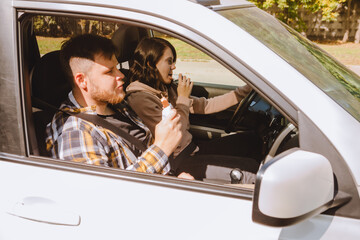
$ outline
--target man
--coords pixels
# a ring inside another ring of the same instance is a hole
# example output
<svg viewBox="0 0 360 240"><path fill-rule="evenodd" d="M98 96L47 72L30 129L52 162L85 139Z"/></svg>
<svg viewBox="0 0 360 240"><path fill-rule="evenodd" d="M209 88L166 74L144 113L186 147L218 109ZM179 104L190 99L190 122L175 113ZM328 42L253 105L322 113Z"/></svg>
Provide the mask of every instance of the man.
<svg viewBox="0 0 360 240"><path fill-rule="evenodd" d="M72 81L72 90L69 94L67 99L60 107L63 111L82 112L88 114L96 114L120 128L134 135L149 147L143 152L139 151L131 143L109 130L75 116L71 116L61 111L57 112L52 121L47 127L47 149L52 156L60 159L143 172L167 174L170 169L168 162L168 158L177 146L181 138L181 134L178 114L174 110L168 118L160 122L156 127L154 140L149 130L129 109L124 99L125 95L123 87L124 81L124 76L117 68L118 63L115 56L116 49L111 40L95 35L86 34L72 38L63 44L60 53L63 68ZM194 179L189 175L183 173L179 177Z"/></svg>

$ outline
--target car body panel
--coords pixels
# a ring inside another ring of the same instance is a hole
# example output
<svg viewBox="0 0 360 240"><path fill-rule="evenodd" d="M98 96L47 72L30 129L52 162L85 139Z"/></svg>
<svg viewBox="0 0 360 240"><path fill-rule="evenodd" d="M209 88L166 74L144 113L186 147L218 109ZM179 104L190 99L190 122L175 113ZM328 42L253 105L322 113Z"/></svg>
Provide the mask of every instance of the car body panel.
<svg viewBox="0 0 360 240"><path fill-rule="evenodd" d="M351 133L360 131L358 122L319 89L285 61L254 38L238 27L217 14L210 12L211 18L207 20L197 20L195 25L190 17L203 12L208 12L206 8L195 4L195 7L188 11L188 15L184 18L183 14L176 14L174 10L162 11L156 2L149 4L147 14L143 14L138 8L145 9L145 7L131 1L123 1L124 9L135 9L136 13L114 9L110 12L93 6L84 7L84 12L94 12L98 11L109 16L126 16L130 19L140 19L180 34L197 43L202 47L210 49L216 54L223 56L224 63L242 74L248 79L252 80L252 85L268 96L272 96L272 101L281 106L290 118L298 122L298 110L312 119L312 124L321 127L321 131L342 156L348 156L346 163L352 169L357 169L351 173L356 180L359 175L360 163L357 159L360 149L354 149L349 143L349 137L355 146L360 140L352 137ZM313 145L305 144L306 150L328 155L328 150L319 151L322 140L318 138ZM207 25L221 24L225 26L215 33ZM50 4L38 4L37 8L51 9ZM305 89L311 98L307 98L297 89ZM340 160L332 155L327 158L333 163ZM248 44L234 44L233 39L237 39ZM65 5L61 7L57 6L57 10L72 8ZM152 16L161 16L160 20ZM300 131L306 132L303 126ZM196 35L189 30L195 30ZM326 113L330 117L323 117ZM31 2L25 2L26 6ZM350 128L346 132L346 127Z"/></svg>
<svg viewBox="0 0 360 240"><path fill-rule="evenodd" d="M346 156L346 161L354 171L353 174L358 186L360 183L360 161L357 160L360 153L360 149L354 149L351 145L347 144L350 140L355 146L360 145L360 138L353 138L352 134L358 135L360 132L360 127L357 121L319 89L317 88L295 69L280 57L266 47L256 39L218 14L209 11L202 6L190 2L174 1L173 8L170 9L160 0L143 4L136 1L122 1L119 8L128 9L141 13L146 13L146 16L143 15L140 17L154 23L185 36L190 35L187 31L191 30L200 35L197 39L192 36L192 41L197 41L199 45L205 46L206 42L199 37L204 37L214 45L219 46L232 57L245 65L263 80L268 86L269 90L260 83L255 82L251 83L259 87L262 91L268 95L273 95L272 89L277 93L297 110L301 109L302 112L311 118L316 125L320 127L342 156ZM98 6L107 6L111 7L116 5L114 1L93 1L93 5ZM108 10L104 11L97 9L96 10L110 16L126 16L127 14L115 10L112 12ZM94 12L93 7L82 7L82 11L89 13ZM36 8L51 9L51 6L44 3L44 5L37 4ZM238 70L233 59L229 59L226 63ZM221 25L223 27L214 31L207 26ZM297 120L297 116L292 111L288 113L292 119ZM306 94L297 90L300 89L307 89L307 93L311 98L303 96ZM205 14L210 17L204 19L196 17ZM25 6L35 6L30 2L24 2ZM23 2L15 2L15 6L20 6ZM151 16L159 17L155 20L150 20ZM186 9L186 18L181 9ZM73 1L53 1L64 3ZM248 44L238 44L238 42L245 42ZM68 6L63 8L69 10ZM168 22L174 23L170 26ZM237 38L237 42L232 41Z"/></svg>
<svg viewBox="0 0 360 240"><path fill-rule="evenodd" d="M1 26L1 31L9 33L4 35L1 40L0 51L4 55L10 57L7 59L1 58L0 61L1 65L0 76L1 81L0 86L0 108L2 119L0 125L1 138L0 139L0 147L1 151L12 153L16 153L21 155L25 153L23 133L22 131L23 127L21 117L21 107L21 101L19 89L18 73L17 64L17 60L15 31L16 23L14 16L15 12L12 6L12 1L5 1L1 3L0 16L1 21L8 23Z"/></svg>
<svg viewBox="0 0 360 240"><path fill-rule="evenodd" d="M98 1L17 1L5 0L0 3L0 21L8 23L1 26L0 103L1 116L0 133L0 189L4 197L0 198L0 222L3 228L0 232L0 239L20 239L27 238L48 239L81 238L94 239L134 239L154 237L162 239L199 238L219 239L230 237L249 239L332 239L357 239L360 235L359 185L360 181L360 149L353 146L360 146L360 123L283 59L249 34L221 16L200 5L186 1L146 0ZM321 154L329 160L338 179L339 188L353 197L350 203L332 212L319 215L289 227L279 228L270 227L251 222L252 190L206 183L193 182L161 176L154 176L70 163L30 155L28 136L25 125L25 105L28 100L22 92L25 88L21 64L22 44L18 42L20 31L15 11L24 12L47 12L91 16L131 22L138 25L150 26L173 34L183 40L195 44L253 87L265 98L275 105L299 128L301 149ZM35 221L15 216L22 210L14 211L15 204L22 204L30 196L41 202L52 201L81 219L77 226L66 226L41 222L41 218ZM223 26L214 31L213 26ZM303 93L298 89L307 89ZM14 226L21 230L14 231Z"/></svg>
<svg viewBox="0 0 360 240"><path fill-rule="evenodd" d="M294 239L294 235L297 237L295 239L303 240L312 239L329 239L333 240L340 239L356 239L360 234L357 221L353 221L353 219L349 219L338 217L327 216L323 215L318 216L295 225L283 228L280 234L279 239ZM314 230L314 226L316 226L316 230Z"/></svg>
<svg viewBox="0 0 360 240"><path fill-rule="evenodd" d="M13 183L1 187L4 192L11 193L8 197L0 199L2 226L21 226L21 231L13 231L16 229L1 229L1 236L7 236L3 239L22 239L26 238L47 239L61 239L65 237L73 239L81 239L85 236L89 239L117 239L121 237L127 239L142 239L151 236L163 239L182 239L192 233L192 237L216 239L224 237L232 237L238 235L238 225L252 230L242 236L251 239L256 233L256 238L266 238L266 236L278 236L281 230L280 228L272 228L253 223L251 219L251 200L239 201L239 198L203 193L192 186L193 190L189 189L181 189L163 181L163 186L159 185L160 181L145 183L146 178L131 177L127 179L116 171L100 174L95 171L64 171L65 168L53 169L45 164L41 167L23 163L19 164L6 161L0 161L0 169L7 169L7 173L2 174L0 178L1 182L9 181ZM28 197L41 197L53 201L64 209L81 217L81 222L80 226L65 226L27 220L10 214L15 205ZM223 222L232 222L224 226ZM224 230L218 231L219 225ZM241 213L243 217L239 218L238 213ZM194 215L190 216L191 211Z"/></svg>

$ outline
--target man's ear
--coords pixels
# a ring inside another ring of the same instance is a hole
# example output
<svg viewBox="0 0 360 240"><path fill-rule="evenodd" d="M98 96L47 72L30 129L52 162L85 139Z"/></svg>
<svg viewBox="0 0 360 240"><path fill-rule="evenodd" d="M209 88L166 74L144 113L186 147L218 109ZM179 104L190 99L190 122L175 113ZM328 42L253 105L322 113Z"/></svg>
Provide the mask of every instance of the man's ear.
<svg viewBox="0 0 360 240"><path fill-rule="evenodd" d="M87 81L86 77L84 73L83 73L80 72L75 74L74 79L75 83L80 89L87 90Z"/></svg>

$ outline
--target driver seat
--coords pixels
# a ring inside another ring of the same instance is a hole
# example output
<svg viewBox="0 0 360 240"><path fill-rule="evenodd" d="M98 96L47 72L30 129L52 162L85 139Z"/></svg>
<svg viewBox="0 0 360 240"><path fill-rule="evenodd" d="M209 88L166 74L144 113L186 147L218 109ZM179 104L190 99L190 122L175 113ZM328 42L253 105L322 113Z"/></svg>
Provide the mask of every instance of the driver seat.
<svg viewBox="0 0 360 240"><path fill-rule="evenodd" d="M51 105L57 108L59 108L62 102L66 99L68 94L72 89L71 84L61 66L60 59L60 51L58 50L46 54L40 58L33 68L31 76L31 99L32 111L33 127L35 130L35 137L33 141L37 142L34 146L33 152L42 156L48 156L45 143L46 137L45 129L47 124L50 123L56 111ZM148 36L148 33L146 29L127 25L122 25L113 35L112 40L117 48L119 53L117 58L121 66L126 62L130 61L138 43L142 38ZM127 77L128 69L121 67L121 70ZM125 80L125 85L129 82Z"/></svg>
<svg viewBox="0 0 360 240"><path fill-rule="evenodd" d="M31 79L31 86L32 90L31 94L32 110L33 108L32 115L33 118L38 151L41 156L48 156L45 144L46 134L45 132L46 126L52 119L56 111L57 110L45 104L51 105L59 109L61 103L67 98L67 94L72 90L71 84L67 79L66 75L63 71L60 62L60 51L53 51L44 55L34 67Z"/></svg>

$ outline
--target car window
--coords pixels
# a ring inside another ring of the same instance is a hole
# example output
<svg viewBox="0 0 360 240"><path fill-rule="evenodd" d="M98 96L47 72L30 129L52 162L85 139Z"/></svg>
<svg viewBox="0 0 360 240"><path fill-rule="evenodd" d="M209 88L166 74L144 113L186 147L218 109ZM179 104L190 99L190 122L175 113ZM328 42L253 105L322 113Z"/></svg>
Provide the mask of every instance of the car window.
<svg viewBox="0 0 360 240"><path fill-rule="evenodd" d="M56 66L50 65L43 65L51 75L40 75L44 80L39 84L35 81L38 74L36 66L31 72L31 99L31 109L27 109L31 114L32 119L28 119L29 133L30 138L31 154L35 155L48 156L45 143L45 127L51 120L56 110L47 108L39 99L58 108L66 98L71 87L63 75L59 61L59 50L63 42L76 34L89 33L100 35L112 39L116 46L123 50L117 57L120 64L118 66L123 73L127 74L132 55L138 41L143 37L151 34L168 40L175 48L177 52L177 58L175 74L181 73L190 77L195 84L192 94L195 97L201 97L210 98L228 93L240 86L245 86L244 81L217 61L198 49L195 44L185 42L165 32L155 31L150 28L140 28L137 41L119 41L116 37L134 29L133 25L88 19L48 15L30 15L33 31L31 37L36 38L36 44L28 47L38 48L41 58L28 56L25 62L32 62L37 66L43 62L50 62L57 60ZM276 109L258 95L254 95L253 99L248 99L244 115L232 120L237 109L237 103L222 111L210 114L190 114L190 132L198 145L213 141L216 145L209 150L220 149L224 155L224 162L218 157L213 157L215 164L211 171L212 177L203 179L203 181L221 184L229 184L231 165L232 158L250 159L255 163L250 167L255 174L261 162L265 158L272 146L275 139L279 134L289 123ZM247 142L254 143L246 152L239 152L237 145L241 143L245 146ZM230 137L228 142L222 148L216 143L224 137ZM293 131L280 141L292 139L297 132ZM217 171L222 172L222 177L226 171L226 180L217 178ZM298 142L296 141L290 147L298 147ZM231 121L230 131L225 131ZM228 149L237 149L235 153ZM240 136L242 143L236 139Z"/></svg>
<svg viewBox="0 0 360 240"><path fill-rule="evenodd" d="M112 34L122 25L111 22L77 18L58 16L36 15L32 17L33 21L33 30L36 36L41 56L52 51L59 50L61 46L62 42L68 39L73 35L82 34L86 33L95 34L111 38Z"/></svg>
<svg viewBox="0 0 360 240"><path fill-rule="evenodd" d="M283 58L311 81L334 100L360 122L360 80L359 76L345 68L341 63L339 63L328 54L292 29L258 8L244 8L219 11L219 13L251 34Z"/></svg>
<svg viewBox="0 0 360 240"><path fill-rule="evenodd" d="M266 154L271 153L272 157L292 147L298 147L298 131L278 110L267 101L255 93L252 98L247 99L248 103L248 107L242 117L234 116L235 106L219 113L207 115L190 114L191 132L193 135L201 139L207 139L216 136L225 136L229 134L225 132L232 117L235 123L233 127L235 131L254 131L261 139L263 146L262 150L259 149L260 155L259 159L264 159ZM156 31L152 31L155 36L165 38L173 44L177 52L177 57L175 73L182 73L191 78L194 83L193 96L203 97L203 96L211 98L228 92L238 87L247 84L241 79L224 66L193 45L168 34L163 33ZM284 130L288 133L281 138L277 139L279 133ZM229 133L234 135L234 132ZM201 95L205 92L207 94Z"/></svg>
<svg viewBox="0 0 360 240"><path fill-rule="evenodd" d="M176 63L176 68L174 71L175 75L181 73L185 75L190 77L195 84L218 84L231 87L236 86L240 86L246 83L218 62L202 51L191 45L175 37L169 36L171 35L161 33L157 31L153 31L155 37L156 36L161 37L166 39L172 43L176 49L178 57Z"/></svg>

